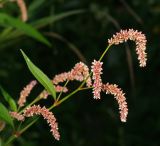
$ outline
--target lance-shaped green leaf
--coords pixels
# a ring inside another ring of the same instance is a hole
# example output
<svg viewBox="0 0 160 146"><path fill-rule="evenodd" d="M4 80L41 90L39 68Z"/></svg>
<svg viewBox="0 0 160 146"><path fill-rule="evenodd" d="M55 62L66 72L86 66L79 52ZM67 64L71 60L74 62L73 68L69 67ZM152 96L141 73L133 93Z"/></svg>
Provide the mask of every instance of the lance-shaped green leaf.
<svg viewBox="0 0 160 146"><path fill-rule="evenodd" d="M34 14L37 14L39 11L38 10L41 10L41 7L44 7L44 2L45 4L46 0L35 0L37 1L32 1L28 7L28 14L29 18L33 18L31 17L36 15ZM38 8L39 8L40 9L38 9ZM43 11L43 10L42 9L42 11Z"/></svg>
<svg viewBox="0 0 160 146"><path fill-rule="evenodd" d="M52 95L55 100L56 98L56 94L54 86L51 81L47 76L47 75L44 74L38 67L34 65L24 52L21 50L21 51L26 62L29 69L34 76L44 87L50 94L51 92L51 96Z"/></svg>
<svg viewBox="0 0 160 146"><path fill-rule="evenodd" d="M7 27L12 27L17 29L21 31L25 34L45 44L49 46L51 46L50 42L43 36L40 32L30 25L26 23L25 23L18 19L10 16L4 13L0 13L0 26Z"/></svg>
<svg viewBox="0 0 160 146"><path fill-rule="evenodd" d="M13 121L6 107L1 103L0 104L0 119L4 121L8 124L12 126L13 128L14 126Z"/></svg>
<svg viewBox="0 0 160 146"><path fill-rule="evenodd" d="M11 109L11 110L16 111L17 111L17 107L16 103L13 98L8 94L10 93L7 93L0 85L0 89L2 94L4 98L8 103Z"/></svg>
<svg viewBox="0 0 160 146"><path fill-rule="evenodd" d="M40 28L45 26L49 24L53 24L55 22L70 16L83 13L86 11L84 10L80 9L78 10L74 10L66 12L61 13L56 15L44 17L40 19L36 20L30 24L33 24L31 25L37 28Z"/></svg>

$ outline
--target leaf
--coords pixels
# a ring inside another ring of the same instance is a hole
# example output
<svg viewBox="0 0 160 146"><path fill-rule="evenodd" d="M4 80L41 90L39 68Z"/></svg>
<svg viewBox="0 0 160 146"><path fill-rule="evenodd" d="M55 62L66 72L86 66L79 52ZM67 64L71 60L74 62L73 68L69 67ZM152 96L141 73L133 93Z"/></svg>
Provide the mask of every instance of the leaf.
<svg viewBox="0 0 160 146"><path fill-rule="evenodd" d="M55 15L51 16L42 18L37 20L31 24L35 27L38 28L44 27L46 25L50 24L54 22L62 19L69 16L77 14L83 13L86 11L82 10L71 10L73 11L65 12Z"/></svg>
<svg viewBox="0 0 160 146"><path fill-rule="evenodd" d="M39 32L35 28L30 25L25 23L18 19L12 17L6 14L2 13L0 13L0 25L4 27L8 27L11 26L21 31L27 35L45 44L49 46L51 46L50 42Z"/></svg>
<svg viewBox="0 0 160 146"><path fill-rule="evenodd" d="M56 98L56 94L54 86L51 81L38 67L34 65L24 52L21 50L21 54L22 53L25 60L29 69L34 76L44 87L50 94L51 92L51 94L55 100Z"/></svg>
<svg viewBox="0 0 160 146"><path fill-rule="evenodd" d="M79 10L73 10L68 12L64 12L59 14L57 14L53 16L46 17L36 20L29 25L28 23L28 25L33 27L34 28L38 28L36 29L43 27L52 23L53 24L55 22L70 16L83 13L85 12L85 10L81 10L81 9ZM20 38L25 34L27 33L24 31L18 31L21 29L15 29L17 30L12 30L9 35L8 35L4 37L1 37L0 35L0 42L3 42L3 44L1 44L1 49L12 45L15 41L11 41L14 39L15 40L16 38ZM3 27L2 23L1 22L1 16L0 19L0 25L2 25ZM3 26L5 27L6 27L6 25Z"/></svg>
<svg viewBox="0 0 160 146"><path fill-rule="evenodd" d="M8 28L4 28L0 35L0 38L3 38L7 36L11 33L13 28L11 27L6 27Z"/></svg>
<svg viewBox="0 0 160 146"><path fill-rule="evenodd" d="M45 1L46 0L37 0L39 1L35 1L31 2L31 3L28 8L28 15L32 14L35 10L36 12L36 9L40 7Z"/></svg>
<svg viewBox="0 0 160 146"><path fill-rule="evenodd" d="M0 119L4 121L13 127L14 127L13 121L6 107L1 103L0 104Z"/></svg>
<svg viewBox="0 0 160 146"><path fill-rule="evenodd" d="M3 96L8 103L10 107L13 111L17 111L17 106L13 98L0 86L0 90L1 90Z"/></svg>

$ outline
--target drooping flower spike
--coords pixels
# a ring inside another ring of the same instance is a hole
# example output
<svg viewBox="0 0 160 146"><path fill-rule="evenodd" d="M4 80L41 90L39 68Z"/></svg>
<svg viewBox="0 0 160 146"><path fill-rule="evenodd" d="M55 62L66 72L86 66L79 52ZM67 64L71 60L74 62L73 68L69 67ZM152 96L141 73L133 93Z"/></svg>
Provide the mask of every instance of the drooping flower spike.
<svg viewBox="0 0 160 146"><path fill-rule="evenodd" d="M116 84L112 84L106 83L108 84L103 84L102 89L105 93L106 91L106 94L110 94L114 95L114 96L118 103L120 112L120 118L122 122L126 122L127 117L128 113L128 109L126 99L124 95L125 95L121 89L119 88L118 87Z"/></svg>
<svg viewBox="0 0 160 146"><path fill-rule="evenodd" d="M52 81L54 83L52 84L59 85L57 84L62 83L68 80L69 78L69 73L71 72L63 72L65 73L61 73L57 75L56 74Z"/></svg>
<svg viewBox="0 0 160 146"><path fill-rule="evenodd" d="M34 80L32 81L25 87L24 88L20 93L20 96L18 102L19 107L23 107L26 102L26 99L35 85L38 83L36 82L38 81Z"/></svg>
<svg viewBox="0 0 160 146"><path fill-rule="evenodd" d="M86 79L88 76L88 79L86 81L87 87L90 87L92 85L91 80L91 78L89 76L89 70L88 66L81 62L80 62L76 64L75 64L74 68L70 71L69 78L69 80L73 80L82 81Z"/></svg>
<svg viewBox="0 0 160 146"><path fill-rule="evenodd" d="M108 39L108 42L111 46L112 44L117 45L121 43L126 42L128 40L130 40L135 41L136 45L136 53L137 53L140 66L140 67L144 67L146 66L147 56L146 51L145 53L146 47L146 41L147 43L146 37L145 35L138 31L136 30L131 29L127 30L122 30L114 35L113 36L111 39Z"/></svg>
<svg viewBox="0 0 160 146"><path fill-rule="evenodd" d="M81 62L80 62L76 64L71 71L62 73L57 75L53 78L53 84L57 85L58 84L62 82L64 82L68 80L71 81L75 80L80 81L82 81L86 79L87 77L86 83L88 87L90 87L92 83L91 82L91 78L89 76L89 71L88 66Z"/></svg>
<svg viewBox="0 0 160 146"><path fill-rule="evenodd" d="M43 107L43 108L38 105L34 105L30 107L29 107L26 109L25 110L23 115L26 117L31 117L35 115L42 115L45 120L46 118L47 122L51 128L51 130L49 130L53 133L52 134L56 140L59 140L60 139L60 135L58 131L58 122L57 124L56 119L52 112L51 112L45 107Z"/></svg>

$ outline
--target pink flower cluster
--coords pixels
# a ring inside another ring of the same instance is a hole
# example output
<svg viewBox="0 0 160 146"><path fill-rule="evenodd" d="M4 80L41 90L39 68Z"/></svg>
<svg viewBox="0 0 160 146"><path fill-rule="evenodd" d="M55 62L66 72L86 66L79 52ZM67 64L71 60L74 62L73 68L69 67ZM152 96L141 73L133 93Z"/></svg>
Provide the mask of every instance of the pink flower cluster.
<svg viewBox="0 0 160 146"><path fill-rule="evenodd" d="M60 135L58 131L58 122L57 124L56 119L52 112L51 112L45 107L42 108L38 105L34 105L30 107L29 107L26 109L25 110L23 115L26 117L31 117L35 115L42 115L45 120L46 118L47 122L51 128L51 130L50 130L52 133L55 139L58 140L60 139Z"/></svg>
<svg viewBox="0 0 160 146"><path fill-rule="evenodd" d="M26 99L35 85L38 83L36 82L38 81L34 80L32 81L25 87L24 88L21 92L20 95L18 102L19 107L25 106L23 105L26 103Z"/></svg>
<svg viewBox="0 0 160 146"><path fill-rule="evenodd" d="M93 85L93 89L94 99L100 99L100 94L102 87L102 81L101 77L102 71L102 65L103 63L99 61L94 60L92 63L91 70L93 73L92 79L94 80Z"/></svg>
<svg viewBox="0 0 160 146"><path fill-rule="evenodd" d="M34 105L30 107L29 107L24 110L23 114L21 114L17 112L9 112L12 118L14 118L18 120L19 121L24 121L25 119L25 117L31 117L35 115L42 115L44 119L48 120L47 121L47 122L51 128L51 130L50 130L57 141L58 140L60 139L60 135L58 131L58 122L57 124L56 119L53 114L53 113L49 111L46 107L43 107L43 108L38 105Z"/></svg>
<svg viewBox="0 0 160 146"><path fill-rule="evenodd" d="M114 35L113 36L111 39L108 39L108 43L111 45L113 44L117 45L121 43L128 41L126 40L131 40L135 41L136 45L136 52L138 56L138 59L140 63L140 67L145 67L146 65L147 58L147 54L145 52L146 48L146 44L147 40L146 41L146 36L140 32L136 31L138 30L128 29L130 30L122 30Z"/></svg>
<svg viewBox="0 0 160 146"><path fill-rule="evenodd" d="M56 93L57 92L64 92L64 93L68 92L68 89L65 87L63 87L59 85L55 86Z"/></svg>
<svg viewBox="0 0 160 146"><path fill-rule="evenodd" d="M43 99L47 99L47 98L49 95L49 93L45 90L41 92L39 96L39 97Z"/></svg>
<svg viewBox="0 0 160 146"><path fill-rule="evenodd" d="M8 113L12 116L10 117L17 119L19 121L24 121L25 117L23 115L16 112L10 112Z"/></svg>
<svg viewBox="0 0 160 146"><path fill-rule="evenodd" d="M53 78L53 83L56 85L60 83L60 82L64 82L68 80L74 81L72 80L82 81L86 79L87 79L86 82L87 86L90 87L92 85L91 80L91 78L89 76L89 70L87 66L88 65L83 64L85 63L80 62L78 63L77 63L71 71L62 73L57 75Z"/></svg>
<svg viewBox="0 0 160 146"><path fill-rule="evenodd" d="M106 91L106 94L110 94L114 95L114 96L118 103L119 104L120 116L122 122L126 122L127 114L128 116L128 111L126 99L124 95L125 95L121 89L120 88L119 89L117 85L113 84L112 84L106 83L108 84L103 84L102 89L105 93Z"/></svg>

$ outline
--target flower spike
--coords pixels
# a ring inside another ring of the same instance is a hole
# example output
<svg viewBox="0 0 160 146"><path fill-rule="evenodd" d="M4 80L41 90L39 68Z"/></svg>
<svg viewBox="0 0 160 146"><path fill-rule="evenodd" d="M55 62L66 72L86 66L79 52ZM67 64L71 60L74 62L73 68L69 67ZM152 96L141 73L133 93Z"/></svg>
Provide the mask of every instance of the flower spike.
<svg viewBox="0 0 160 146"><path fill-rule="evenodd" d="M26 117L31 117L35 115L42 115L45 120L46 118L47 122L51 128L51 130L50 130L52 133L55 139L58 140L60 139L60 135L58 131L58 122L57 124L56 119L52 112L51 112L44 106L43 108L38 105L34 105L30 107L29 107L26 109L25 110L23 115Z"/></svg>
<svg viewBox="0 0 160 146"><path fill-rule="evenodd" d="M21 92L20 95L18 102L19 107L23 107L26 102L26 99L35 85L38 83L36 82L38 81L34 80L32 81L25 87L24 88Z"/></svg>
<svg viewBox="0 0 160 146"><path fill-rule="evenodd" d="M90 87L92 85L91 80L91 78L89 76L89 70L88 66L81 62L80 62L76 64L75 65L71 71L62 73L57 75L53 78L53 84L57 85L58 83L68 81L66 80L74 81L72 80L82 81L86 79L87 79L86 81L87 87Z"/></svg>
<svg viewBox="0 0 160 146"><path fill-rule="evenodd" d="M114 95L114 96L118 103L119 104L120 116L122 122L126 122L127 117L128 113L128 109L126 99L124 95L125 95L121 89L119 88L118 87L116 84L112 84L106 83L108 84L104 84L103 83L102 90L106 92L106 94L110 94Z"/></svg>
<svg viewBox="0 0 160 146"><path fill-rule="evenodd" d="M93 73L93 77L92 77L94 81L93 85L93 89L94 99L100 99L100 94L102 87L102 81L101 77L102 71L102 66L103 62L98 61L94 60L92 63L91 70Z"/></svg>
<svg viewBox="0 0 160 146"><path fill-rule="evenodd" d="M146 37L145 35L138 31L136 30L130 29L128 30L122 30L114 35L113 36L110 40L109 38L108 41L109 45L113 45L111 44L117 45L121 43L126 42L128 40L130 40L135 41L136 45L136 53L137 53L140 66L140 67L144 67L146 66L147 56L146 51L145 53L146 47L146 41L147 43Z"/></svg>

